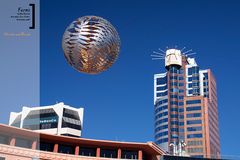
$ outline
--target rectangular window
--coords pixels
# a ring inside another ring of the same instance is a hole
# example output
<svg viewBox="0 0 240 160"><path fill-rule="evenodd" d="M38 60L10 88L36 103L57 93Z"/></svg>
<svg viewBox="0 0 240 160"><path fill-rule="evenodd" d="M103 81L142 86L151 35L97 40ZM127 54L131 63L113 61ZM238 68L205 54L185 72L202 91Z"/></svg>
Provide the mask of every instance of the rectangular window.
<svg viewBox="0 0 240 160"><path fill-rule="evenodd" d="M201 100L190 100L186 101L186 104L196 104L201 103Z"/></svg>
<svg viewBox="0 0 240 160"><path fill-rule="evenodd" d="M183 89L179 89L179 93L184 93L184 90Z"/></svg>
<svg viewBox="0 0 240 160"><path fill-rule="evenodd" d="M167 89L167 85L163 86L161 86L157 87L157 91L162 91Z"/></svg>
<svg viewBox="0 0 240 160"><path fill-rule="evenodd" d="M202 131L202 127L200 126L196 126L198 127L189 127L188 126L187 131Z"/></svg>
<svg viewBox="0 0 240 160"><path fill-rule="evenodd" d="M117 150L109 149L105 149L101 148L100 153L100 157L113 158L117 158Z"/></svg>
<svg viewBox="0 0 240 160"><path fill-rule="evenodd" d="M202 138L202 134L189 134L188 133L187 138Z"/></svg>
<svg viewBox="0 0 240 160"><path fill-rule="evenodd" d="M194 111L201 110L201 106L194 106L192 107L187 107L186 110L189 111Z"/></svg>
<svg viewBox="0 0 240 160"><path fill-rule="evenodd" d="M179 122L179 126L184 126L184 122Z"/></svg>
<svg viewBox="0 0 240 160"><path fill-rule="evenodd" d="M184 83L179 83L180 88L182 86L184 86Z"/></svg>
<svg viewBox="0 0 240 160"><path fill-rule="evenodd" d="M168 92L167 91L163 92L157 93L157 97L160 97L168 95Z"/></svg>
<svg viewBox="0 0 240 160"><path fill-rule="evenodd" d="M188 94L192 94L193 92L192 88L191 90L188 90Z"/></svg>
<svg viewBox="0 0 240 160"><path fill-rule="evenodd" d="M178 99L183 100L184 98L184 96L178 96Z"/></svg>
<svg viewBox="0 0 240 160"><path fill-rule="evenodd" d="M7 144L8 146L9 142L9 136L4 135L0 135L0 144Z"/></svg>
<svg viewBox="0 0 240 160"><path fill-rule="evenodd" d="M123 159L138 159L138 152L136 151L132 151L122 150L121 157Z"/></svg>
<svg viewBox="0 0 240 160"><path fill-rule="evenodd" d="M188 120L187 123L187 125L197 124L201 124L203 122L200 120Z"/></svg>
<svg viewBox="0 0 240 160"><path fill-rule="evenodd" d="M179 102L178 104L179 106L183 106L184 104L184 102Z"/></svg>
<svg viewBox="0 0 240 160"><path fill-rule="evenodd" d="M179 112L184 112L184 108L179 108Z"/></svg>
<svg viewBox="0 0 240 160"><path fill-rule="evenodd" d="M92 148L82 147L80 145L80 150L79 155L86 156L90 156L95 157L96 155L96 148Z"/></svg>
<svg viewBox="0 0 240 160"><path fill-rule="evenodd" d="M189 113L191 114L187 114L187 118L197 117L201 117L201 113Z"/></svg>
<svg viewBox="0 0 240 160"><path fill-rule="evenodd" d="M161 77L163 78L157 78L157 85L162 85L167 83L167 78L165 77Z"/></svg>
<svg viewBox="0 0 240 160"><path fill-rule="evenodd" d="M191 82L192 81L192 77L188 77L188 81Z"/></svg>
<svg viewBox="0 0 240 160"><path fill-rule="evenodd" d="M203 144L202 141L188 141L187 145L190 146L198 146Z"/></svg>
<svg viewBox="0 0 240 160"><path fill-rule="evenodd" d="M188 68L188 75L192 75L192 68Z"/></svg>
<svg viewBox="0 0 240 160"><path fill-rule="evenodd" d="M73 154L75 153L75 148L74 147L69 145L65 145L59 144L58 148L58 152L60 153Z"/></svg>
<svg viewBox="0 0 240 160"><path fill-rule="evenodd" d="M188 88L192 88L192 83L188 83Z"/></svg>
<svg viewBox="0 0 240 160"><path fill-rule="evenodd" d="M32 146L32 141L27 139L21 138L16 138L16 146L26 148L31 148Z"/></svg>

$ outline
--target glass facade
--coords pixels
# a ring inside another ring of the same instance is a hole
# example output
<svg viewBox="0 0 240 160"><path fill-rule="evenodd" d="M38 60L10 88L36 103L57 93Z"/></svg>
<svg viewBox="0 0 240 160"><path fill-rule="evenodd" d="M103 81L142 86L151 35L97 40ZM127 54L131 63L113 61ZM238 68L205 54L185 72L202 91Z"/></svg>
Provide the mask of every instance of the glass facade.
<svg viewBox="0 0 240 160"><path fill-rule="evenodd" d="M26 118L24 119L23 124L23 128L28 129L35 130L44 129L57 128L58 122L58 117L54 110L52 109L42 109L40 110L36 110L30 111Z"/></svg>

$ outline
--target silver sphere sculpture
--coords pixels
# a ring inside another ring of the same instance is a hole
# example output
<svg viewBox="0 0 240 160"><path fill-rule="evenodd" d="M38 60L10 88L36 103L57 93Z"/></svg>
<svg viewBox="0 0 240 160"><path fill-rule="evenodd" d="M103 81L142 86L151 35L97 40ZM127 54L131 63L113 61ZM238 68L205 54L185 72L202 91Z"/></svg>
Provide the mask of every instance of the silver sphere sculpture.
<svg viewBox="0 0 240 160"><path fill-rule="evenodd" d="M115 28L106 20L100 17L94 16L85 16L79 18L71 23L67 28L63 36L62 42L62 46L64 51L64 55L67 61L72 67L81 72L89 74L97 74L102 72L108 69L116 60L119 54L120 48L120 39L118 34Z"/></svg>

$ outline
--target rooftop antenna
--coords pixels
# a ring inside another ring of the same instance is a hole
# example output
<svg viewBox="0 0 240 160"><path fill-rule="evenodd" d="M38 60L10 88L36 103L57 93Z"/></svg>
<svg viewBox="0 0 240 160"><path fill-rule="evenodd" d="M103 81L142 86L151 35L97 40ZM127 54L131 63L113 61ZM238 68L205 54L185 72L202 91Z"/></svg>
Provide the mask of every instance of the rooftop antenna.
<svg viewBox="0 0 240 160"><path fill-rule="evenodd" d="M160 47L159 50L160 51L165 55L165 51L163 51Z"/></svg>
<svg viewBox="0 0 240 160"><path fill-rule="evenodd" d="M186 47L183 47L181 50L182 53Z"/></svg>
<svg viewBox="0 0 240 160"><path fill-rule="evenodd" d="M195 52L191 53L185 55L187 56L192 55L195 55L197 53Z"/></svg>
<svg viewBox="0 0 240 160"><path fill-rule="evenodd" d="M184 54L186 54L192 51L192 49L189 50L183 53Z"/></svg>
<svg viewBox="0 0 240 160"><path fill-rule="evenodd" d="M161 49L159 47L159 50L160 52L153 51L153 52L152 56L151 54L152 60L160 60L165 58L165 52Z"/></svg>

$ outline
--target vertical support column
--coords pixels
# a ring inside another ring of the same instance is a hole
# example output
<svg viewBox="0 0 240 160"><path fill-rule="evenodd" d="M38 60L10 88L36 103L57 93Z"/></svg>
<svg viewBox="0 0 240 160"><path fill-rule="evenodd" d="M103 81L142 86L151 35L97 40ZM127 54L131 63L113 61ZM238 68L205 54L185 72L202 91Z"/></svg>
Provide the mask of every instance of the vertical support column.
<svg viewBox="0 0 240 160"><path fill-rule="evenodd" d="M117 158L120 159L121 159L121 149L119 147L117 154Z"/></svg>
<svg viewBox="0 0 240 160"><path fill-rule="evenodd" d="M79 155L79 146L76 146L75 149L75 155Z"/></svg>
<svg viewBox="0 0 240 160"><path fill-rule="evenodd" d="M142 150L139 150L138 153L138 160L142 160Z"/></svg>
<svg viewBox="0 0 240 160"><path fill-rule="evenodd" d="M58 148L59 146L60 145L56 144L54 146L54 151L53 152L57 153L58 152Z"/></svg>
<svg viewBox="0 0 240 160"><path fill-rule="evenodd" d="M96 157L100 157L100 149L99 146L96 150Z"/></svg>
<svg viewBox="0 0 240 160"><path fill-rule="evenodd" d="M15 146L16 144L16 138L14 137L13 136L10 140L10 146Z"/></svg>
<svg viewBox="0 0 240 160"><path fill-rule="evenodd" d="M37 140L34 140L32 143L32 149L35 150L37 149Z"/></svg>

